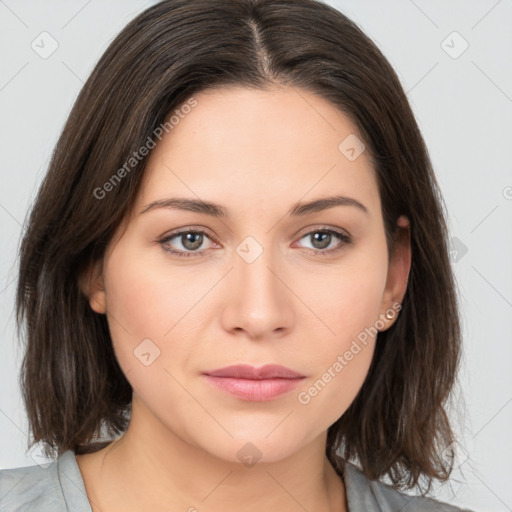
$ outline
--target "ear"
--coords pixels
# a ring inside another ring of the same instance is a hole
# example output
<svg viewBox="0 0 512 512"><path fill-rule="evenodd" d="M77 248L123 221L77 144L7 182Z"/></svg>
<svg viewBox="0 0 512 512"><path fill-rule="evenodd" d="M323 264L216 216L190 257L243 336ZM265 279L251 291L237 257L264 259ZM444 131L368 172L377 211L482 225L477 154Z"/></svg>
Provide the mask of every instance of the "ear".
<svg viewBox="0 0 512 512"><path fill-rule="evenodd" d="M82 291L88 298L91 309L96 312L102 314L106 313L106 293L104 288L103 271L103 261L100 259L86 268L80 277L79 284Z"/></svg>
<svg viewBox="0 0 512 512"><path fill-rule="evenodd" d="M409 219L405 216L399 216L394 234L395 246L389 262L387 280L381 304L381 314L380 318L385 320L386 327L381 330L386 330L395 322L398 315L396 314L390 319L385 317L386 311L391 310L395 312L397 308L396 303L401 304L406 292L411 263L410 228L410 224Z"/></svg>

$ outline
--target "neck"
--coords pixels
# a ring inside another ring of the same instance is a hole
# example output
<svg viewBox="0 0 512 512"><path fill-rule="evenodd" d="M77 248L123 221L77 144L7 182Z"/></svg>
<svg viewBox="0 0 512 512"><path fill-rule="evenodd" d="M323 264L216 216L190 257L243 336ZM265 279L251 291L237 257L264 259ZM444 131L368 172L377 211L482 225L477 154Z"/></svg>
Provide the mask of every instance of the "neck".
<svg viewBox="0 0 512 512"><path fill-rule="evenodd" d="M103 449L93 454L88 463L90 471L86 471L85 456L76 456L79 464L93 509L111 512L143 510L180 510L189 512L238 510L242 512L316 510L346 512L347 508L344 485L325 455L326 432L285 459L273 462L256 462L253 466L248 458L247 464L223 460L186 441L167 428L154 417L134 395L130 425L123 436Z"/></svg>

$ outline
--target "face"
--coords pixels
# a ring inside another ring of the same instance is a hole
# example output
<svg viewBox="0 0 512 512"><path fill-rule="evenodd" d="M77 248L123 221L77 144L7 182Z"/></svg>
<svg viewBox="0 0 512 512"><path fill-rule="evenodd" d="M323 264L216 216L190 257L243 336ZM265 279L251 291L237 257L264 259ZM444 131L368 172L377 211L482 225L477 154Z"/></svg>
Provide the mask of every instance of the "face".
<svg viewBox="0 0 512 512"><path fill-rule="evenodd" d="M328 102L304 90L288 88L259 91L241 87L197 93L197 104L152 150L133 212L112 240L94 277L90 300L93 310L107 314L115 352L137 400L160 428L221 459L237 461L241 447L252 442L265 462L287 457L320 436L347 410L365 380L374 350L376 329L385 330L397 319L396 305L404 295L409 267L408 247L398 250L396 258L389 262L376 175L367 154L353 142L362 139L349 119ZM250 380L204 375L238 363L251 366L280 365L296 372L301 378ZM302 208L298 206L336 196L344 199ZM209 209L173 199L214 203ZM342 143L349 135L355 152ZM393 313L391 321L384 318L386 311Z"/></svg>

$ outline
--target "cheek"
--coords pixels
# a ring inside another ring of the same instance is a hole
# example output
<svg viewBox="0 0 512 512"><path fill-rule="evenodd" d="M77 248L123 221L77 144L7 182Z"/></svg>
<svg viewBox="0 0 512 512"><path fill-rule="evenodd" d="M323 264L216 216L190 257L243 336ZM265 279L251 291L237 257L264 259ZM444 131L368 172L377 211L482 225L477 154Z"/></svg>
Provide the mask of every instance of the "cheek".
<svg viewBox="0 0 512 512"><path fill-rule="evenodd" d="M105 262L105 281L107 310L111 335L116 354L122 368L128 372L135 363L141 363L136 358L139 352L150 353L149 360L155 359L161 365L166 358L170 339L179 339L183 342L173 348L173 358L182 358L186 356L187 346L187 322L192 315L187 315L205 292L202 286L198 287L187 273L177 271L170 274L163 264L148 260L144 253L136 248L125 246L120 243Z"/></svg>
<svg viewBox="0 0 512 512"><path fill-rule="evenodd" d="M163 252L156 248L139 247L134 243L130 244L118 244L107 260L105 266L107 297L107 308L117 320L138 336L162 338L168 332L198 303L210 285L208 275L198 276L192 267L179 267L173 268Z"/></svg>
<svg viewBox="0 0 512 512"><path fill-rule="evenodd" d="M178 270L170 274L160 258L158 263L150 259L135 248L119 244L105 262L105 285L107 292L107 307L111 337L115 353L120 366L138 398L140 404L152 411L165 424L174 424L176 417L184 419L182 437L187 438L187 429L193 429L188 422L189 411L197 405L181 384L183 380L182 370L186 367L194 351L194 306L207 291L208 280L192 280L192 276ZM156 423L155 429L160 428Z"/></svg>
<svg viewBox="0 0 512 512"><path fill-rule="evenodd" d="M344 414L356 397L367 375L374 350L375 341L370 341L364 344L357 341L348 345L347 350L339 351L330 357L328 362L309 383L308 387L303 387L296 398L304 415L311 417L322 418L323 428L327 429Z"/></svg>
<svg viewBox="0 0 512 512"><path fill-rule="evenodd" d="M362 330L375 324L381 312L383 295L385 289L387 276L387 262L385 249L379 245L368 246L365 250L355 251L346 258L336 269L328 268L318 272L306 279L302 277L295 282L302 284L296 288L298 293L329 329L326 336L331 339L327 346L342 349L348 340L358 335Z"/></svg>
<svg viewBox="0 0 512 512"><path fill-rule="evenodd" d="M387 276L387 263L385 250L380 246L373 251L360 252L354 260L347 259L346 264L335 277L332 272L328 279L317 281L324 288L321 293L309 283L309 294L314 310L329 329L323 329L324 335L315 341L315 349L310 346L303 347L304 353L310 354L311 376L298 392L297 401L303 409L309 413L325 419L327 427L336 421L352 403L360 389L367 375L374 351L381 310L381 303Z"/></svg>
<svg viewBox="0 0 512 512"><path fill-rule="evenodd" d="M323 427L327 428L344 414L357 395L367 375L373 356L376 340L376 332L375 323L378 318L378 307L380 294L369 288L362 290L358 288L350 295L350 289L345 289L347 295L331 297L336 303L336 309L331 316L325 314L326 322L333 332L326 331L322 338L315 341L314 347L304 347L304 353L308 353L311 371L310 376L298 392L297 401L303 413L312 417L322 418Z"/></svg>

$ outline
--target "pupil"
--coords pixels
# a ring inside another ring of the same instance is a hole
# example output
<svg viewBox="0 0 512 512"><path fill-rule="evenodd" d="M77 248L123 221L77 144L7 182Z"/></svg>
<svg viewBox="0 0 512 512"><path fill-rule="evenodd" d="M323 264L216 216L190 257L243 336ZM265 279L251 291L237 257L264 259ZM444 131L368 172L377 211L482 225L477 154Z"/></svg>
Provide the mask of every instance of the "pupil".
<svg viewBox="0 0 512 512"><path fill-rule="evenodd" d="M313 245L317 248L323 249L327 247L328 247L329 243L330 243L331 235L330 233L322 232L318 232L313 235L314 239ZM320 242L320 246L319 247L315 245L315 242Z"/></svg>
<svg viewBox="0 0 512 512"><path fill-rule="evenodd" d="M182 236L182 240L183 246L189 250L193 250L196 249L201 246L202 242L202 234L200 233L194 233L190 232ZM195 241L194 240L195 237L197 237Z"/></svg>

